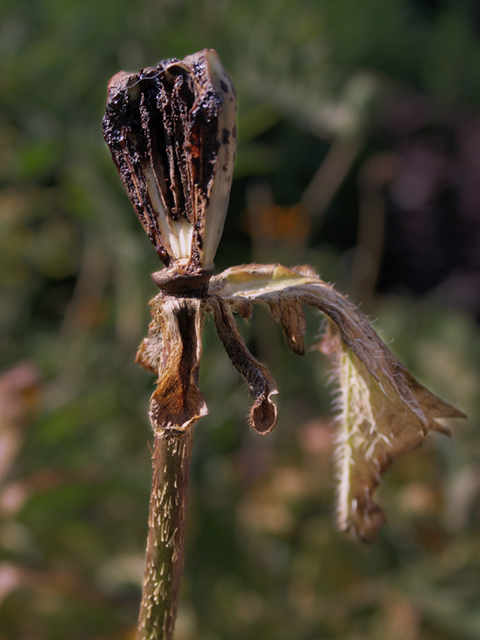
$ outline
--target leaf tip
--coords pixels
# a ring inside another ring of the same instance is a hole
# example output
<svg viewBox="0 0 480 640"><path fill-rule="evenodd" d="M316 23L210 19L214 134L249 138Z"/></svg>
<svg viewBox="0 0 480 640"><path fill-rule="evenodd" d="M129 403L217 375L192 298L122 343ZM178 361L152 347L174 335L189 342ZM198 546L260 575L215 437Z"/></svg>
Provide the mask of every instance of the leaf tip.
<svg viewBox="0 0 480 640"><path fill-rule="evenodd" d="M277 421L278 411L277 407L270 398L271 394L276 394L277 390L276 389L268 393L266 391L260 395L252 406L250 413L250 425L258 434L265 435L271 432L274 428Z"/></svg>
<svg viewBox="0 0 480 640"><path fill-rule="evenodd" d="M351 508L348 514L338 514L337 522L337 526L340 531L347 533L356 540L366 545L370 545L376 540L381 529L386 521L383 511L376 503L369 499L366 503L361 504L354 500Z"/></svg>

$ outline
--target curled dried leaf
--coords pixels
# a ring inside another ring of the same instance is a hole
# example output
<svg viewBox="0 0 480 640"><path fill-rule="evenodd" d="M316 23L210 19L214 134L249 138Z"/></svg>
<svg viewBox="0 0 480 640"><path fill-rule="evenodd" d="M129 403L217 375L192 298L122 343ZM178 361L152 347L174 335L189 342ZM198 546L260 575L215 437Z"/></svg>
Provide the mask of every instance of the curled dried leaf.
<svg viewBox="0 0 480 640"><path fill-rule="evenodd" d="M255 401L250 411L250 424L258 433L265 434L269 433L275 426L277 418L277 409L270 396L278 392L275 384L267 368L255 359L246 346L239 332L229 304L218 296L212 295L207 299L213 313L216 331L232 363L237 370L248 383L250 392Z"/></svg>
<svg viewBox="0 0 480 640"><path fill-rule="evenodd" d="M301 300L297 298L293 297L286 299L280 295L276 295L267 300L273 318L280 323L285 340L290 350L299 355L305 355L305 342L304 338L307 327L307 321Z"/></svg>
<svg viewBox="0 0 480 640"><path fill-rule="evenodd" d="M335 362L340 390L340 433L338 441L339 490L338 495L338 523L340 528L367 542L373 540L384 519L382 511L371 498L383 474L395 458L420 447L431 429L448 434L447 429L437 422L438 418L466 417L463 413L435 396L410 375L377 335L364 315L348 299L305 268L290 269L277 265L246 265L229 269L212 279L209 289L234 304L236 300L241 299L267 304L281 324L288 345L293 351L302 353L298 346L303 344L306 321L301 302L319 309L329 317L329 330L318 348Z"/></svg>
<svg viewBox="0 0 480 640"><path fill-rule="evenodd" d="M384 473L398 456L412 451L421 446L430 430L445 432L445 428L437 422L437 418L465 417L463 413L441 400L422 386L402 368L401 374L415 400L413 410L408 400L395 389L381 370L377 378L373 377L356 355L341 341L338 329L329 322L329 329L324 337L321 348L335 363L335 371L339 385L339 431L337 442L338 479L337 522L340 529L347 531L364 542L371 542L376 536L384 521L382 510L373 500L372 496Z"/></svg>
<svg viewBox="0 0 480 640"><path fill-rule="evenodd" d="M165 429L185 430L201 417L207 414L207 409L203 396L198 388L198 373L201 354L201 325L202 303L201 299L181 298L165 298L161 294L152 301L152 315L153 319L149 328L149 336L142 343L137 354L137 360L146 370L158 372L158 386L151 399L150 410L150 417L153 429L157 433Z"/></svg>
<svg viewBox="0 0 480 640"><path fill-rule="evenodd" d="M229 301L235 310L241 305L242 307L253 302L262 303L268 307L274 318L280 323L286 343L291 350L299 355L305 355L305 344L304 339L307 327L307 322L301 300L295 293L285 295L285 289L303 283L305 277L304 272L310 275L313 273L310 268L300 267L295 270L287 269L279 265L261 265L255 264L231 268L212 278L209 288L211 293L217 293Z"/></svg>

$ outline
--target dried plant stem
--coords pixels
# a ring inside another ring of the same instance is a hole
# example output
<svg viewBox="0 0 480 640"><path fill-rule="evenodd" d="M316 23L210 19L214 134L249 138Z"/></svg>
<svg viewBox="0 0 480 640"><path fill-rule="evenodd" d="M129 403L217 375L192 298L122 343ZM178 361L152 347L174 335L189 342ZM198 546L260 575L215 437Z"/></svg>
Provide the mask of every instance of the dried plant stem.
<svg viewBox="0 0 480 640"><path fill-rule="evenodd" d="M151 397L150 418L155 437L152 487L144 585L137 640L172 640L183 563L189 470L193 443L193 424L208 411L198 384L202 328L206 317L213 313L216 331L233 365L246 381L254 401L250 414L250 426L263 435L273 430L278 411L271 398L277 391L269 370L250 353L239 332L233 313L249 319L254 304L267 305L274 319L279 321L289 349L304 356L307 322L303 303L320 310L332 321L318 348L340 365L338 373L343 393L343 433L338 442L341 483L339 494L339 525L367 543L373 540L385 518L372 497L384 473L396 458L421 446L430 431L449 432L437 419L467 416L430 393L411 376L380 339L358 308L304 265L290 270L278 264L233 266L217 276L212 275L214 255L223 229L232 177L236 136L234 87L213 50L205 50L181 60L170 59L134 74L119 72L110 80L103 126L104 136L138 217L166 268L151 275L160 292L150 303L152 319L148 334L137 351L136 362L157 376L157 388ZM300 205L319 219L358 153L360 140L337 140L304 194ZM385 173L383 160L364 175L368 209L366 213L364 248L370 248L372 219L377 232L383 215L379 189L399 171L394 161Z"/></svg>
<svg viewBox="0 0 480 640"><path fill-rule="evenodd" d="M184 431L166 429L156 435L152 458L153 472L145 571L142 600L138 623L137 640L171 640L173 636L183 562L189 474L193 440L193 425Z"/></svg>

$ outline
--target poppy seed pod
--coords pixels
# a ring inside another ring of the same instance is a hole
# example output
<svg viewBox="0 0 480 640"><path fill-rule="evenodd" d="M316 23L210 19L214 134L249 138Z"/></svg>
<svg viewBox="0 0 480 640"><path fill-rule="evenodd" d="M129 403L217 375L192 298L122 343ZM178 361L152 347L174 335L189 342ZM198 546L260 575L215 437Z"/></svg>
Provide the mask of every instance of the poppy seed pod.
<svg viewBox="0 0 480 640"><path fill-rule="evenodd" d="M110 80L103 126L103 133L123 183L140 221L165 266L172 270L191 275L212 271L215 253L222 234L231 185L236 143L236 129L235 125L236 97L234 86L214 50L206 49L180 61L174 58L132 74L121 71Z"/></svg>

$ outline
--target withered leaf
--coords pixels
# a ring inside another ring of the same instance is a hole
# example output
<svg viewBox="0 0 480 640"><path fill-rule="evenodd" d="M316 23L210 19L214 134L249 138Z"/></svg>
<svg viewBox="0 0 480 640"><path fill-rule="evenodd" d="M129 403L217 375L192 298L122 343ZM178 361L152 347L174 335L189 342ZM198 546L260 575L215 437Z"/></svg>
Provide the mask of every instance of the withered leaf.
<svg viewBox="0 0 480 640"><path fill-rule="evenodd" d="M437 418L465 417L463 413L441 400L425 388L397 363L400 375L415 399L414 405L394 388L381 369L377 378L373 377L355 354L341 340L337 329L331 322L320 346L321 350L335 362L335 372L339 386L338 404L339 412L339 429L336 454L338 470L337 521L339 527L366 542L373 540L384 521L384 516L379 506L372 500L372 496L384 473L398 456L414 450L421 446L430 430L448 433L447 429L436 421Z"/></svg>
<svg viewBox="0 0 480 640"><path fill-rule="evenodd" d="M275 384L267 368L255 359L246 346L239 332L230 307L221 297L212 294L208 299L208 303L213 314L216 330L219 337L232 363L237 370L248 383L250 392L255 401L250 411L250 423L253 429L262 434L267 434L274 428L277 418L277 409L270 396L277 393Z"/></svg>
<svg viewBox="0 0 480 640"><path fill-rule="evenodd" d="M305 314L298 311L302 302L319 309L329 317L329 330L318 347L335 362L340 391L339 402L341 407L338 446L338 461L340 481L338 495L338 523L340 528L348 531L364 541L371 541L384 521L383 513L371 497L383 474L395 458L421 446L430 430L449 432L437 422L437 418L466 417L463 413L435 396L410 375L377 335L364 315L345 297L306 268L288 269L278 265L253 265L231 268L213 278L209 290L234 305L238 299L267 304L280 321L288 345L293 351L302 353L298 346L303 344L305 329Z"/></svg>
<svg viewBox="0 0 480 640"><path fill-rule="evenodd" d="M202 303L201 299L181 298L166 298L160 293L152 302L152 321L149 328L149 336L142 342L135 360L147 370L158 373L158 386L151 399L150 410L150 417L153 429L157 433L164 429L185 430L201 417L207 414L207 408L203 396L198 388L198 373L201 354L201 335Z"/></svg>

